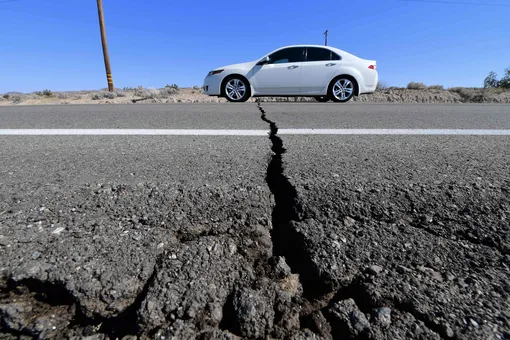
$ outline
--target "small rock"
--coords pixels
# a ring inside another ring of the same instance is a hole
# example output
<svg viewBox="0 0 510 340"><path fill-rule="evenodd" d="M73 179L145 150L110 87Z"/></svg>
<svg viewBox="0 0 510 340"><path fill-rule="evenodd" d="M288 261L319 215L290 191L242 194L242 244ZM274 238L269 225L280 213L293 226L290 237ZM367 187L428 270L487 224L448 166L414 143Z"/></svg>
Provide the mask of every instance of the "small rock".
<svg viewBox="0 0 510 340"><path fill-rule="evenodd" d="M473 327L478 328L479 326L479 325L475 320L471 319L470 318L470 322Z"/></svg>
<svg viewBox="0 0 510 340"><path fill-rule="evenodd" d="M331 326L327 320L324 316L321 311L316 311L311 315L310 322L310 327L314 333L318 334L325 338L327 338L331 336L331 332L332 332Z"/></svg>
<svg viewBox="0 0 510 340"><path fill-rule="evenodd" d="M444 330L445 332L447 337L449 338L453 338L455 334L454 333L454 332L451 327L447 322L444 326Z"/></svg>
<svg viewBox="0 0 510 340"><path fill-rule="evenodd" d="M282 257L280 257L278 258L278 262L276 265L276 271L277 275L281 278L289 276L291 273L291 269L285 261L286 260Z"/></svg>
<svg viewBox="0 0 510 340"><path fill-rule="evenodd" d="M350 227L354 226L356 221L352 218L348 216L344 218L343 223L346 227Z"/></svg>
<svg viewBox="0 0 510 340"><path fill-rule="evenodd" d="M432 278L440 282L444 281L443 280L442 275L438 272L430 268L423 266L419 266L418 269L419 271L424 273L431 277Z"/></svg>
<svg viewBox="0 0 510 340"><path fill-rule="evenodd" d="M391 309L387 307L380 307L382 308L377 308L372 310L372 321L385 327L390 325L391 323Z"/></svg>
<svg viewBox="0 0 510 340"><path fill-rule="evenodd" d="M37 259L41 256L41 253L37 251L33 252L31 256L32 258L32 259L36 260Z"/></svg>
<svg viewBox="0 0 510 340"><path fill-rule="evenodd" d="M421 286L420 285L420 281L414 276L412 276L410 280L413 285L417 287Z"/></svg>
<svg viewBox="0 0 510 340"><path fill-rule="evenodd" d="M368 270L371 274L376 275L380 274L383 270L384 269L380 266L376 265L371 265L368 269Z"/></svg>
<svg viewBox="0 0 510 340"><path fill-rule="evenodd" d="M243 288L234 295L233 301L234 317L237 328L243 337L250 338L265 338L273 325L275 311L271 297L266 295L261 292L246 288Z"/></svg>
<svg viewBox="0 0 510 340"><path fill-rule="evenodd" d="M398 265L397 268L397 272L402 274L411 272L412 271L411 269L401 265Z"/></svg>
<svg viewBox="0 0 510 340"><path fill-rule="evenodd" d="M137 336L133 335L127 335L123 337L122 340L136 340L138 339Z"/></svg>
<svg viewBox="0 0 510 340"><path fill-rule="evenodd" d="M61 232L65 230L65 228L63 227L57 227L52 233L52 234L59 235Z"/></svg>
<svg viewBox="0 0 510 340"><path fill-rule="evenodd" d="M102 340L106 338L107 337L103 334L97 333L99 334L90 335L82 338L82 340Z"/></svg>
<svg viewBox="0 0 510 340"><path fill-rule="evenodd" d="M0 235L0 245L5 246L8 244L8 240L7 237L3 236L5 235Z"/></svg>
<svg viewBox="0 0 510 340"><path fill-rule="evenodd" d="M433 218L431 216L427 215L422 215L420 218L420 222L425 225L429 224L433 222Z"/></svg>
<svg viewBox="0 0 510 340"><path fill-rule="evenodd" d="M442 276L439 272L435 271L434 270L431 274L431 277L437 281L442 282L443 282L443 280Z"/></svg>
<svg viewBox="0 0 510 340"><path fill-rule="evenodd" d="M353 299L349 298L335 303L330 307L329 312L336 326L342 334L349 335L352 337L356 337L368 333L370 324L365 315L361 312Z"/></svg>

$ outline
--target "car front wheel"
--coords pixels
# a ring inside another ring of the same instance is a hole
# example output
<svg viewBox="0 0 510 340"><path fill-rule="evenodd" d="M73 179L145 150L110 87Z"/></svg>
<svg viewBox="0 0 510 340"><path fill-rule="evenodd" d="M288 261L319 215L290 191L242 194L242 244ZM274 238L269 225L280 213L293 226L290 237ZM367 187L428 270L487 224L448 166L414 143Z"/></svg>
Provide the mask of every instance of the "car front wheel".
<svg viewBox="0 0 510 340"><path fill-rule="evenodd" d="M241 77L234 76L226 79L223 83L223 87L222 91L224 96L228 101L233 102L244 102L248 100L250 96L250 89L249 85L247 81Z"/></svg>
<svg viewBox="0 0 510 340"><path fill-rule="evenodd" d="M338 102L346 102L350 100L354 95L356 88L357 84L352 78L344 76L339 77L334 79L331 84L328 92L329 96L333 101Z"/></svg>

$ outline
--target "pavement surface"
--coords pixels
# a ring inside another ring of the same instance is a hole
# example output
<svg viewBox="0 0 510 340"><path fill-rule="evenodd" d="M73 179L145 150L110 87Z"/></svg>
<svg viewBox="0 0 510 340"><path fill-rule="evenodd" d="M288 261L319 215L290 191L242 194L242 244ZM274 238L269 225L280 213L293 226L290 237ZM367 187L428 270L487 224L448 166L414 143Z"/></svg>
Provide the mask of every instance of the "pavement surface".
<svg viewBox="0 0 510 340"><path fill-rule="evenodd" d="M253 103L205 105L80 105L0 108L0 129L266 129L269 136L0 136L0 339L34 338L105 339L268 339L510 339L510 136L278 135L278 129L310 128L447 129L510 129L510 106L504 105L288 104Z"/></svg>

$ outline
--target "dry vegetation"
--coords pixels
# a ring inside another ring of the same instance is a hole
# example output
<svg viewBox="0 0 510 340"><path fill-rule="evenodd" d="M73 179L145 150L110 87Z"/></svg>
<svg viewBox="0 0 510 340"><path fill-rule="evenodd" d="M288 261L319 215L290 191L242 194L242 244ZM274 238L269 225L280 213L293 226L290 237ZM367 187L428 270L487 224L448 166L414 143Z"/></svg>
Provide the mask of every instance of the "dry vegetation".
<svg viewBox="0 0 510 340"><path fill-rule="evenodd" d="M0 95L0 105L34 105L57 104L117 104L140 103L209 103L226 102L224 98L211 97L204 95L198 86L191 88L180 88L175 84L156 89L139 86L134 88L128 87L111 92L104 89L95 91L77 91L53 92L47 89L26 94L13 92ZM401 103L510 103L510 89L498 88L472 88L458 87L445 89L442 85L433 85L429 86L418 82L410 82L406 88L393 87L380 82L375 93L354 98L352 102L378 102ZM259 100L266 101L280 101L284 102L305 101L316 101L312 98L276 97L266 97ZM254 97L250 101L255 101Z"/></svg>

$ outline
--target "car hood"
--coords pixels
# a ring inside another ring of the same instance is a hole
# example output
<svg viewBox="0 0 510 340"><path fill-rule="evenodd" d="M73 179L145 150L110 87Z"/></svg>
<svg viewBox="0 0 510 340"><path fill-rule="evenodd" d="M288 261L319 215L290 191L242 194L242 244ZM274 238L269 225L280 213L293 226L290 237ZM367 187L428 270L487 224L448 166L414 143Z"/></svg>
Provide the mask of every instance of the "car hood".
<svg viewBox="0 0 510 340"><path fill-rule="evenodd" d="M257 61L253 61L249 62L239 63L237 64L225 65L221 67L215 68L218 69L230 70L233 69L244 69L248 70L252 68L256 65Z"/></svg>

